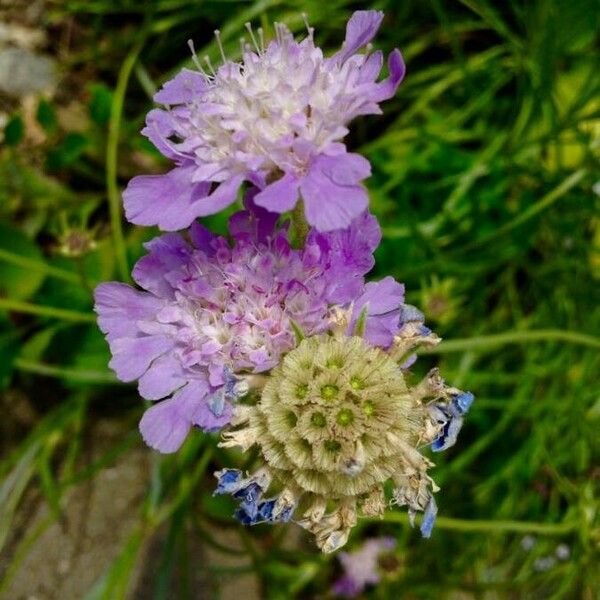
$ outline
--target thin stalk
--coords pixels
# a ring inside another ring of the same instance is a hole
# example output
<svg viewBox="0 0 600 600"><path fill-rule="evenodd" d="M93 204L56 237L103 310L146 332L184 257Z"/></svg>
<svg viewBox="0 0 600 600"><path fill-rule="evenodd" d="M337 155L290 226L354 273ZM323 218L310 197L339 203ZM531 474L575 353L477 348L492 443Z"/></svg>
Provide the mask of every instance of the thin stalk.
<svg viewBox="0 0 600 600"><path fill-rule="evenodd" d="M18 254L13 253L7 250L0 248L0 260L25 269L37 271L46 275L51 276L66 281L79 284L79 279L78 274L68 271L49 265L41 260L24 257Z"/></svg>
<svg viewBox="0 0 600 600"><path fill-rule="evenodd" d="M439 529L465 532L490 533L506 532L517 533L534 533L540 535L567 535L577 530L578 526L577 522L555 523L547 523L505 520L471 520L446 517L437 517L435 527ZM394 512L384 515L383 521L392 523L409 524L409 515L405 513Z"/></svg>
<svg viewBox="0 0 600 600"><path fill-rule="evenodd" d="M102 385L109 384L121 384L114 374L108 371L100 371L73 369L55 366L19 358L15 361L14 366L19 370L40 375L77 382Z"/></svg>
<svg viewBox="0 0 600 600"><path fill-rule="evenodd" d="M0 581L0 594L7 590L14 577L18 572L22 564L37 541L55 521L55 515L51 511L47 516L40 521L37 525L33 526L31 531L22 539L18 547L14 553L11 561L8 565Z"/></svg>
<svg viewBox="0 0 600 600"><path fill-rule="evenodd" d="M120 276L123 281L130 281L130 276L126 248L122 225L121 198L117 182L117 170L119 134L124 102L127 87L131 73L144 44L145 35L136 44L126 57L120 69L112 102L108 133L106 153L106 185L109 204L112 234L115 247L115 252Z"/></svg>
<svg viewBox="0 0 600 600"><path fill-rule="evenodd" d="M56 318L64 321L92 323L96 323L96 316L92 313L87 313L71 310L47 306L39 305L23 301L16 300L8 298L0 298L0 310L25 313Z"/></svg>
<svg viewBox="0 0 600 600"><path fill-rule="evenodd" d="M600 339L583 333L573 331L549 329L542 330L516 331L469 338L457 339L442 342L436 347L423 349L418 352L422 354L441 354L471 350L488 349L510 344L525 344L538 341L559 341L596 348L600 348Z"/></svg>
<svg viewBox="0 0 600 600"><path fill-rule="evenodd" d="M458 249L456 253L460 253L478 248L502 236L518 227L549 207L580 182L587 173L585 169L580 169L565 179L562 183L545 195L537 202L512 220L506 223L493 232Z"/></svg>

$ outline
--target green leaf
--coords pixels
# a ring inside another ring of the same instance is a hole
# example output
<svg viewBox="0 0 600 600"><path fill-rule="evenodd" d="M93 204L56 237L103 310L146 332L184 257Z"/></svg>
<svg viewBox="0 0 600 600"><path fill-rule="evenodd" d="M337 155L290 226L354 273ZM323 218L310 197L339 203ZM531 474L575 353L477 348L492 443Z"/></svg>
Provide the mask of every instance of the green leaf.
<svg viewBox="0 0 600 600"><path fill-rule="evenodd" d="M9 473L4 477L0 487L0 550L2 549L13 528L13 520L16 510L28 484L35 472L35 462L41 445L38 440L34 444L30 445L28 449L22 453L18 461Z"/></svg>
<svg viewBox="0 0 600 600"><path fill-rule="evenodd" d="M75 163L80 157L87 146L89 141L87 137L79 133L69 133L60 144L48 152L47 159L47 167L51 170L59 170Z"/></svg>
<svg viewBox="0 0 600 600"><path fill-rule="evenodd" d="M17 329L7 320L0 323L0 390L5 389L9 386L13 370L13 364L19 352L19 341Z"/></svg>
<svg viewBox="0 0 600 600"><path fill-rule="evenodd" d="M15 146L20 143L24 135L24 125L22 120L20 116L16 115L9 120L4 129L4 139L7 145L11 146Z"/></svg>
<svg viewBox="0 0 600 600"><path fill-rule="evenodd" d="M0 295L14 299L24 300L30 297L37 291L46 276L39 271L27 270L15 265L0 261ZM0 249L5 249L24 257L41 261L44 259L38 247L24 234L19 230L8 225L0 222Z"/></svg>
<svg viewBox="0 0 600 600"><path fill-rule="evenodd" d="M290 323L294 332L295 336L296 342L298 345L306 337L300 326L292 319L290 319Z"/></svg>
<svg viewBox="0 0 600 600"><path fill-rule="evenodd" d="M46 99L41 99L38 105L36 116L36 118L41 127L48 133L52 134L57 130L58 124L57 118L54 110L50 103Z"/></svg>
<svg viewBox="0 0 600 600"><path fill-rule="evenodd" d="M359 337L363 337L365 332L367 313L367 308L365 305L361 311L355 325L354 331L354 335Z"/></svg>
<svg viewBox="0 0 600 600"><path fill-rule="evenodd" d="M89 111L90 117L94 123L102 126L107 124L110 118L112 99L112 93L110 89L103 84L94 84L90 86L91 98L89 106Z"/></svg>
<svg viewBox="0 0 600 600"><path fill-rule="evenodd" d="M46 350L56 333L65 327L65 323L58 323L58 324L47 327L37 332L21 345L19 357L31 361L39 361L43 356Z"/></svg>
<svg viewBox="0 0 600 600"><path fill-rule="evenodd" d="M74 360L70 364L73 368L85 370L96 370L103 371L107 369L107 365L111 357L108 346L102 334L96 325L91 325L81 332L81 336L79 339L77 351L74 356Z"/></svg>

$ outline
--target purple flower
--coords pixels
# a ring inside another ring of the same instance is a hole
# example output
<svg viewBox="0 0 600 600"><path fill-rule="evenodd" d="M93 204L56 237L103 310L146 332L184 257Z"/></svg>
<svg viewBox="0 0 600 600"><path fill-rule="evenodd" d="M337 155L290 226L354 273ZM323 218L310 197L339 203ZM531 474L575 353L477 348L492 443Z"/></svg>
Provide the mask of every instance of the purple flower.
<svg viewBox="0 0 600 600"><path fill-rule="evenodd" d="M138 261L133 271L133 278L143 291L116 282L100 284L95 293L99 326L105 334L113 355L110 365L121 380L138 382L139 393L146 399L159 402L146 411L140 424L142 435L149 445L163 452L177 451L193 424L209 431L219 429L230 421L232 402L247 391L244 375L266 372L278 364L283 355L297 344L295 328L309 337L333 328L332 311L334 307L347 307L374 284L364 284L364 276L373 264L372 254L380 239L380 231L375 219L367 213L356 218L348 229L327 234L310 231L304 249L293 249L288 242L286 226L275 228L275 215L253 204L252 193L247 196L247 209L232 216L229 226L234 245L195 222L189 232L189 241L182 235L168 232L145 245L149 253ZM367 331L377 322L381 316L367 316ZM390 297L391 306L400 298Z"/></svg>
<svg viewBox="0 0 600 600"><path fill-rule="evenodd" d="M356 11L348 22L344 44L339 52L327 59L314 43L312 27L304 40L297 42L284 24L275 24L276 38L265 46L262 30L258 30L258 41L249 27L254 46L244 45L241 63L226 60L215 70L208 62L206 72L197 60L198 71L185 69L164 85L154 99L167 108L150 111L143 132L163 154L177 165L167 175L135 176L124 193L125 210L128 220L140 225L158 225L162 230L172 231L185 228L197 217L216 213L235 201L242 182L247 181L260 189L255 203L275 213L290 211L302 197L308 223L323 232L345 228L368 207L368 196L360 182L370 175L370 164L362 156L347 152L341 141L348 132L347 124L358 115L381 114L379 103L393 96L406 71L401 54L395 49L388 58L389 78L377 83L383 62L382 51L358 53L375 35L384 16L380 11Z"/></svg>
<svg viewBox="0 0 600 600"><path fill-rule="evenodd" d="M353 552L340 552L338 558L344 570L344 575L334 583L332 591L337 596L351 598L359 596L368 585L376 585L380 580L380 575L378 571L378 559L381 554L393 550L396 544L394 538L375 538L365 541L359 549Z"/></svg>
<svg viewBox="0 0 600 600"><path fill-rule="evenodd" d="M371 318L367 320L365 332L365 336L372 344L386 348L391 345L401 326L401 314L404 297L404 286L389 276L380 281L366 284L364 291L357 299L353 306L352 320L349 328L353 328L362 310L366 307Z"/></svg>

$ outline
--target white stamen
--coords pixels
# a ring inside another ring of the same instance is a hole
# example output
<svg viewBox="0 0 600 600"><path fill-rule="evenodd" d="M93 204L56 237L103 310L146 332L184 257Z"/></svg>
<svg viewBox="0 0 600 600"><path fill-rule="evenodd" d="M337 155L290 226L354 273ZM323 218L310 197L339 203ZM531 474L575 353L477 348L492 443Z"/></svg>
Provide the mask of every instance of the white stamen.
<svg viewBox="0 0 600 600"><path fill-rule="evenodd" d="M205 54L204 59L204 60L208 67L213 77L216 77L216 72L212 64L209 56Z"/></svg>
<svg viewBox="0 0 600 600"><path fill-rule="evenodd" d="M309 25L307 13L303 12L302 14L302 18L308 33L308 39L312 41L314 33L314 28Z"/></svg>
<svg viewBox="0 0 600 600"><path fill-rule="evenodd" d="M275 21L273 25L275 30L277 42L281 45L282 43L282 37L281 24Z"/></svg>
<svg viewBox="0 0 600 600"><path fill-rule="evenodd" d="M259 27L257 31L258 33L260 45L261 53L265 53L265 44L264 31L262 27Z"/></svg>
<svg viewBox="0 0 600 600"><path fill-rule="evenodd" d="M197 68L202 74L206 76L206 74L199 60L195 50L194 43L192 39L189 39L187 43L192 55L192 59L194 63Z"/></svg>
<svg viewBox="0 0 600 600"><path fill-rule="evenodd" d="M224 64L228 63L227 62L227 59L225 54L224 51L220 34L220 30L216 29L214 33L219 50Z"/></svg>
<svg viewBox="0 0 600 600"><path fill-rule="evenodd" d="M256 51L260 54L260 49L253 31L250 22L245 22L245 27L249 33L254 47Z"/></svg>

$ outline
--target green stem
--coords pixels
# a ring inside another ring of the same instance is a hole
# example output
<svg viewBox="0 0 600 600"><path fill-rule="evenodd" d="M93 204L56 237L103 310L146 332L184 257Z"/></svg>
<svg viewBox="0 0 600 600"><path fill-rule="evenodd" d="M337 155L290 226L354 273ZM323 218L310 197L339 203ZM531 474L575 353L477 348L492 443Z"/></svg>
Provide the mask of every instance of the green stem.
<svg viewBox="0 0 600 600"><path fill-rule="evenodd" d="M468 350L489 349L508 344L520 344L538 341L559 341L596 348L600 348L600 339L583 333L565 330L544 329L544 330L517 331L491 335L445 341L435 347L419 350L420 354L440 354L464 351Z"/></svg>
<svg viewBox="0 0 600 600"><path fill-rule="evenodd" d="M142 49L145 37L143 37L128 54L123 63L119 72L116 86L112 102L108 133L106 153L106 182L110 213L112 233L120 276L123 281L130 281L130 276L126 248L122 225L121 202L121 195L118 188L117 179L118 147L120 126L127 85L138 56Z"/></svg>
<svg viewBox="0 0 600 600"><path fill-rule="evenodd" d="M32 303L6 298L0 298L0 310L25 313L56 318L62 320L74 322L79 322L96 323L96 316L92 313L87 313L47 306L37 305Z"/></svg>
<svg viewBox="0 0 600 600"><path fill-rule="evenodd" d="M55 514L51 512L40 521L31 527L28 534L21 540L16 550L13 554L13 558L7 567L0 582L0 594L6 591L14 577L18 572L24 561L35 544L39 539L55 521Z"/></svg>
<svg viewBox="0 0 600 600"><path fill-rule="evenodd" d="M568 177L559 185L544 196L537 202L512 220L506 223L491 233L460 248L458 252L470 251L498 238L518 227L552 205L582 180L586 173L586 169L580 169Z"/></svg>
<svg viewBox="0 0 600 600"><path fill-rule="evenodd" d="M291 214L291 223L295 234L297 246L301 248L304 246L309 229L308 223L306 222L304 212L304 204L302 200L299 200L296 205Z"/></svg>
<svg viewBox="0 0 600 600"><path fill-rule="evenodd" d="M14 363L15 367L22 371L40 375L84 383L101 385L106 384L116 384L120 383L112 373L108 371L101 371L85 370L66 368L37 362L19 358Z"/></svg>
<svg viewBox="0 0 600 600"><path fill-rule="evenodd" d="M533 533L541 535L566 535L577 530L578 524L574 522L560 523L547 523L505 520L471 520L446 517L438 517L435 523L435 527L439 529L460 531L462 532L493 533L500 532L527 533ZM383 521L393 523L410 524L408 513L391 512L387 514L383 517Z"/></svg>
<svg viewBox="0 0 600 600"><path fill-rule="evenodd" d="M0 260L4 261L19 267L36 271L68 282L79 283L79 278L77 274L49 265L41 260L24 257L1 248L0 249Z"/></svg>
<svg viewBox="0 0 600 600"><path fill-rule="evenodd" d="M213 450L212 446L208 446L203 452L190 476L184 479L180 483L180 487L175 498L168 503L166 503L151 517L153 526L155 527L162 523L173 515L191 496L197 488L198 483L205 473L209 465L212 458Z"/></svg>

